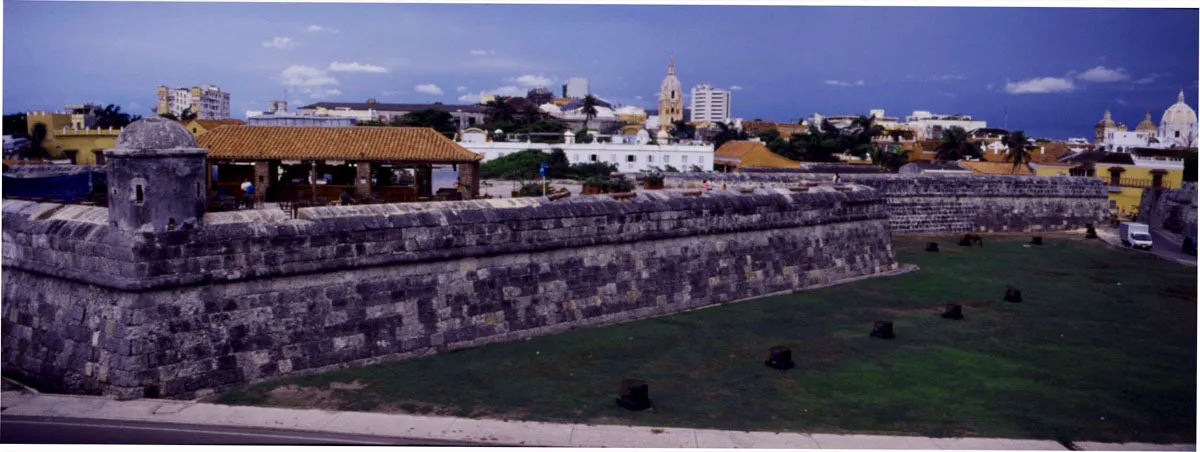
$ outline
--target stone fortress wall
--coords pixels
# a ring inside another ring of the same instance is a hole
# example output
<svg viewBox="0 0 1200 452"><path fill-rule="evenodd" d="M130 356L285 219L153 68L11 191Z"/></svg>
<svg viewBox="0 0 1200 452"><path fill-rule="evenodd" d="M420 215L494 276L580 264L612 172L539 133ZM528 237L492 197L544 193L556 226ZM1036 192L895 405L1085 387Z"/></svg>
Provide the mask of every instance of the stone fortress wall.
<svg viewBox="0 0 1200 452"><path fill-rule="evenodd" d="M1198 195L1196 182L1184 182L1179 189L1149 189L1143 190L1142 197L1138 212L1138 219L1148 224L1155 232L1168 234L1172 239L1180 241L1187 236L1195 236L1197 229L1197 199Z"/></svg>
<svg viewBox="0 0 1200 452"><path fill-rule="evenodd" d="M268 211L208 213L196 228L175 231L118 226L103 208L9 200L3 202L3 361L5 370L38 382L51 390L130 397L197 397L239 383L420 355L491 342L525 338L580 326L608 324L895 271L884 200L867 187L825 187L802 190L764 189L695 195L666 191L639 194L629 199L595 196L551 200L538 198L312 208L302 209L296 220Z"/></svg>
<svg viewBox="0 0 1200 452"><path fill-rule="evenodd" d="M1100 180L1091 178L1019 176L855 174L841 174L841 181L872 187L886 199L890 229L893 234L931 234L964 232L1045 231L1082 229L1089 223L1099 224L1108 217L1107 188ZM713 190L753 187L794 187L807 183L831 183L834 174L809 174L793 172L707 174L675 173L667 174L664 183L667 188L698 188L706 179Z"/></svg>

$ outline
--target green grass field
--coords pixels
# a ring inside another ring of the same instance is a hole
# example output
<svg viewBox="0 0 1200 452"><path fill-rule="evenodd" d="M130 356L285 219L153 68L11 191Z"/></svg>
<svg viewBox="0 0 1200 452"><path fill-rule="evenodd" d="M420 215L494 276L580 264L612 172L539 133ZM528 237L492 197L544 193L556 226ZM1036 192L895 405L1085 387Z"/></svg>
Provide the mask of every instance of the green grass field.
<svg viewBox="0 0 1200 452"><path fill-rule="evenodd" d="M1048 236L1045 247L1025 247L1026 238L986 238L985 247L958 248L950 238L940 239L942 253L923 253L924 239L896 238L897 260L921 266L918 272L611 326L578 330L521 342L491 345L438 356L269 382L223 393L219 403L312 406L319 399L327 409L410 412L547 421L610 423L726 429L843 433L847 432L1105 441L1194 442L1196 419L1196 269L1087 241ZM623 411L613 404L620 379L637 378L648 381L655 411L636 413ZM791 346L798 367L784 373L763 366L769 347L779 344ZM897 339L888 341L867 337L874 320L894 320ZM938 315L948 301L964 304L965 321L943 320ZM1000 302L1007 283L1023 290L1023 304ZM286 389L301 397L280 397Z"/></svg>

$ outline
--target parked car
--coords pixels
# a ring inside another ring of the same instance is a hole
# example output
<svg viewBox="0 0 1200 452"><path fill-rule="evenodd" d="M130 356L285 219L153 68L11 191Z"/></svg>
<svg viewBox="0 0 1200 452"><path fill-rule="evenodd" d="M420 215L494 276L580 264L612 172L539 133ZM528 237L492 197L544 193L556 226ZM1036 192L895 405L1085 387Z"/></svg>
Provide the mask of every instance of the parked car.
<svg viewBox="0 0 1200 452"><path fill-rule="evenodd" d="M1128 222L1124 222L1120 224L1119 233L1123 245L1138 249L1151 250L1153 244L1148 225L1142 223Z"/></svg>

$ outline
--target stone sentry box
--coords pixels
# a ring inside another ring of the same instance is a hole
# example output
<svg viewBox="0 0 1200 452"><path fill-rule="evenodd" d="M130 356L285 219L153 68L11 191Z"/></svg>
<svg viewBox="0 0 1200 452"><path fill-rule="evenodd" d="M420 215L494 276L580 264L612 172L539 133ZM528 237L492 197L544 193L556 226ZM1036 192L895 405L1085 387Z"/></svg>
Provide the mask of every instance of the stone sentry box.
<svg viewBox="0 0 1200 452"><path fill-rule="evenodd" d="M164 118L154 117L135 122L119 135L114 148L106 152L109 190L109 225L125 230L159 232L190 229L202 226L205 209L206 181L204 175L207 150L199 148L193 136L177 123Z"/></svg>
<svg viewBox="0 0 1200 452"><path fill-rule="evenodd" d="M780 189L688 195L666 191L642 194L624 201L605 196L572 197L558 201L538 198L307 208L294 220L280 214L210 213L192 229L167 230L162 220L188 224L187 210L153 194L158 182L167 182L167 193L191 192L194 172L182 171L181 178L129 173L125 180L146 179L142 209L153 214L122 223L116 210L11 200L3 203L3 367L54 391L136 397L191 398L238 384L559 332L574 327L610 324L895 271L885 204L873 190L850 185L844 193L823 186L803 193ZM131 165L147 169L192 168L195 152L167 154ZM187 149L181 139L163 141L174 149Z"/></svg>

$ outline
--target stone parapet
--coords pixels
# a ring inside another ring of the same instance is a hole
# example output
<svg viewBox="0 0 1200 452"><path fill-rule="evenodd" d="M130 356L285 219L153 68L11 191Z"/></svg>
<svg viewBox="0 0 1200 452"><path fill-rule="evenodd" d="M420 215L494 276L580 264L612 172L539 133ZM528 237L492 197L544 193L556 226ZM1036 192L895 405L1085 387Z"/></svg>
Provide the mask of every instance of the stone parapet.
<svg viewBox="0 0 1200 452"><path fill-rule="evenodd" d="M133 397L193 397L241 383L420 355L484 343L526 338L581 326L610 324L895 271L884 202L874 190L854 186L841 188L769 189L702 194L661 191L620 200L607 196L575 197L556 201L540 198L300 209L299 219L228 212L207 214L203 229L156 233L123 231L106 224L105 209L7 200L3 206L3 358L5 367L57 391Z"/></svg>
<svg viewBox="0 0 1200 452"><path fill-rule="evenodd" d="M945 233L973 231L1033 231L1081 229L1087 224L1101 222L1108 216L1107 188L1101 180L1091 178L1019 176L954 175L841 174L842 182L870 187L886 200L892 233L910 234ZM777 173L673 174L666 176L664 183L667 188L693 188L701 186L706 179L711 186L731 189L748 187L765 188L795 187L805 183L831 184L833 176L828 174Z"/></svg>

